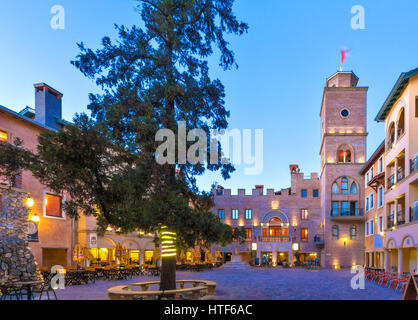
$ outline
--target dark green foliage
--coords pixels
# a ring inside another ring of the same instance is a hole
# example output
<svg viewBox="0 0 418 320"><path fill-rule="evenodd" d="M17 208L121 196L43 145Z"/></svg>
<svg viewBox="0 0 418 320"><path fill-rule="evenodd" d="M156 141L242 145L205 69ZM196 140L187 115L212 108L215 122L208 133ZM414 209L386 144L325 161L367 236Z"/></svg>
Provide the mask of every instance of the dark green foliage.
<svg viewBox="0 0 418 320"><path fill-rule="evenodd" d="M126 232L140 229L149 232L154 232L164 225L177 232L180 246L191 246L197 243L207 244L216 242L224 244L242 236L242 230L233 234L230 227L222 224L210 210L212 203L211 195L200 191L196 186L195 176L203 174L207 170L221 170L223 177L228 178L234 169L230 164L158 165L154 157L158 144L155 140L156 131L166 127L177 133L177 121L187 121L187 129L201 128L210 136L211 129L226 129L229 114L224 105L225 92L221 80L210 80L207 59L217 47L220 57L220 64L225 70L235 66L234 55L224 37L227 33L240 35L247 31L247 25L238 21L232 13L233 0L141 0L137 8L145 24L145 28L116 26L119 36L116 42L105 36L100 49L94 51L85 47L84 43L78 44L81 52L73 63L86 77L94 80L101 89L101 94L91 94L89 108L91 116L77 115L72 125L67 125L58 132L45 132L40 136L38 151L36 155L18 148L1 149L0 166L9 163L0 173L14 172L20 168L29 169L50 188L58 192L65 191L71 196L64 207L71 216L77 217L80 212L97 217L102 232L109 224Z"/></svg>

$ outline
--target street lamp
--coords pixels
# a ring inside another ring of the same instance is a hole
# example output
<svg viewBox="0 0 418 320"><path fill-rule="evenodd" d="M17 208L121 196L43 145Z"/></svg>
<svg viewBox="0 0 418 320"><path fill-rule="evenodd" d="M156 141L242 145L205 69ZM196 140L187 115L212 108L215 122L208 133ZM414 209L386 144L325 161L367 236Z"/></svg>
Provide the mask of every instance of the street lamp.
<svg viewBox="0 0 418 320"><path fill-rule="evenodd" d="M344 246L346 246L348 239L346 238L341 239L343 240Z"/></svg>
<svg viewBox="0 0 418 320"><path fill-rule="evenodd" d="M27 198L26 200L26 204L28 208L32 208L33 207L35 203L33 199L31 198Z"/></svg>

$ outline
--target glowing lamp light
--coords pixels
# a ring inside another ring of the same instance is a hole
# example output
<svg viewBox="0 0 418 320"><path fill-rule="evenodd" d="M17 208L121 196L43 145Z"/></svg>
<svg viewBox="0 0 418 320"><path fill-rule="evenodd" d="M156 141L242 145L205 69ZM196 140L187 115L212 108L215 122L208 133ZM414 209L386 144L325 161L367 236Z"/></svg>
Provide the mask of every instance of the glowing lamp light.
<svg viewBox="0 0 418 320"><path fill-rule="evenodd" d="M297 243L293 243L292 246L293 251L298 251L299 249L299 244Z"/></svg>
<svg viewBox="0 0 418 320"><path fill-rule="evenodd" d="M40 217L36 214L33 215L28 219L33 222L38 222L40 221Z"/></svg>
<svg viewBox="0 0 418 320"><path fill-rule="evenodd" d="M168 230L166 226L162 226L161 229L160 233L161 237L161 245L162 249L161 250L161 255L163 258L166 257L176 257L177 255L177 251L175 243L176 241L176 233L169 231Z"/></svg>
<svg viewBox="0 0 418 320"><path fill-rule="evenodd" d="M344 246L347 244L348 239L346 238L341 239L343 240Z"/></svg>
<svg viewBox="0 0 418 320"><path fill-rule="evenodd" d="M33 199L32 198L29 198L26 200L26 204L28 208L32 208L33 207L35 203Z"/></svg>
<svg viewBox="0 0 418 320"><path fill-rule="evenodd" d="M111 232L113 230L111 226L109 226L106 228L106 232L107 231Z"/></svg>
<svg viewBox="0 0 418 320"><path fill-rule="evenodd" d="M252 249L253 251L257 251L257 243L252 243Z"/></svg>

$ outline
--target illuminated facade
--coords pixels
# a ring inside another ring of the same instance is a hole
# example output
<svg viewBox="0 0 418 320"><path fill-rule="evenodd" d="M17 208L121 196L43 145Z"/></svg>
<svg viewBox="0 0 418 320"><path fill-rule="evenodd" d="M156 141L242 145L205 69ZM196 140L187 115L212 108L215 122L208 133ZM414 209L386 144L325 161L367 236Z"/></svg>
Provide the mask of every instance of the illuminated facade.
<svg viewBox="0 0 418 320"><path fill-rule="evenodd" d="M245 245L235 244L226 248L215 248L231 254L236 253L248 259L252 258L250 252L261 259L265 255L271 257L273 264L279 264L281 259L294 263L296 251L305 261L317 257L323 267L345 268L364 264L364 209L362 205L364 197L364 185L360 170L365 165L367 132L366 121L366 103L367 87L357 87L358 79L353 72L338 72L326 80L320 114L322 120L320 153L321 157L321 177L314 173L306 180L297 166L290 166L292 181L291 187L277 192L270 190L265 194L261 186L253 190L253 195L245 195L245 190L238 190L238 195L231 195L231 191L219 188L213 191L215 195L214 213L218 215L222 221L234 227L241 226L247 228L248 240ZM251 219L246 219L248 210L252 210Z"/></svg>
<svg viewBox="0 0 418 320"><path fill-rule="evenodd" d="M384 156L386 177L385 182L384 203L385 221L384 254L384 269L400 272L417 272L418 266L418 257L417 253L418 245L418 68L405 73L402 73L378 114L376 120L385 123L386 141Z"/></svg>
<svg viewBox="0 0 418 320"><path fill-rule="evenodd" d="M265 190L261 185L255 187L250 195L246 194L244 189L239 189L237 195L232 195L230 189L224 189L220 186L213 190L215 205L214 212L218 215L222 222L232 226L234 228L243 226L246 230L246 240L243 245L237 242L223 248L214 245L211 251L219 251L226 255L239 255L243 261L248 261L252 258L258 257L259 261L270 261L274 265L279 265L284 262L293 263L297 260L297 251L301 262L306 262L310 259L314 260L320 256L323 245L323 234L320 223L320 183L317 172L306 178L300 171L298 165L290 165L291 187L277 191L270 189Z"/></svg>

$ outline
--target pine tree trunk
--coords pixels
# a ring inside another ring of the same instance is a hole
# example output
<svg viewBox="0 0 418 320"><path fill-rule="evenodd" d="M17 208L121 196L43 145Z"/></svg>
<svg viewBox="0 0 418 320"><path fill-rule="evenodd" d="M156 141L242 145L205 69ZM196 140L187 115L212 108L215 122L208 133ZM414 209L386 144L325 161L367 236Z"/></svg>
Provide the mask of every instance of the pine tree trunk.
<svg viewBox="0 0 418 320"><path fill-rule="evenodd" d="M175 256L173 257L162 257L161 271L160 280L160 290L175 290L176 288L176 258Z"/></svg>

